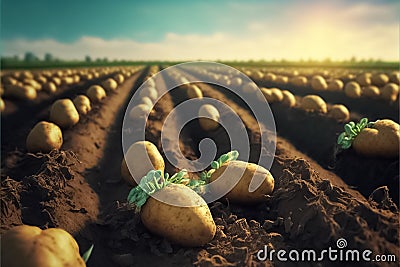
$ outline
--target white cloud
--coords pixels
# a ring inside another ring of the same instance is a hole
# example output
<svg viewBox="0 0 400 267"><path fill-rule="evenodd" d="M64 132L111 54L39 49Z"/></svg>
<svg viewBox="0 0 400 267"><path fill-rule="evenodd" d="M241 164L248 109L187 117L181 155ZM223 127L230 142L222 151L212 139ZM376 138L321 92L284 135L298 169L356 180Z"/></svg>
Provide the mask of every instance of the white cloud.
<svg viewBox="0 0 400 267"><path fill-rule="evenodd" d="M353 56L360 58L379 58L385 60L399 60L399 25L397 20L393 21L386 19L396 14L392 5L381 6L377 7L366 4L355 4L343 10L338 6L293 6L288 10L284 11L282 17L273 20L267 16L265 20L249 21L247 25L247 32L242 34L230 34L222 32L217 32L207 35L166 33L163 39L158 42L142 42L130 39L115 39L107 40L92 36L84 36L72 43L62 43L52 39L34 40L28 40L20 39L3 41L3 55L20 55L27 51L31 51L40 56L48 51L58 57L68 59L83 59L86 54L94 58L101 57L107 57L111 59L146 60L194 60L201 59L205 60L260 59L305 59L309 58L322 59L329 57L333 59L347 59ZM382 23L373 23L370 21L378 21L381 17Z"/></svg>

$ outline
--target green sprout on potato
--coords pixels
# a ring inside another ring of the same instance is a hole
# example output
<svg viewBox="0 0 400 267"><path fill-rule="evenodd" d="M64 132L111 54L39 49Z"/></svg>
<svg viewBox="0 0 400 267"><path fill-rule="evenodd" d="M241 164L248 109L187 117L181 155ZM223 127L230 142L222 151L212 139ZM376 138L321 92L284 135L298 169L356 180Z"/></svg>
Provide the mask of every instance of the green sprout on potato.
<svg viewBox="0 0 400 267"><path fill-rule="evenodd" d="M127 200L129 204L133 204L139 209L145 204L149 196L171 184L182 184L187 186L198 193L202 193L201 185L202 186L208 183L211 176L214 171L219 168L225 163L237 159L239 154L238 151L235 150L222 155L221 155L219 159L211 163L211 170L202 172L199 180L191 179L187 178L187 170L183 169L177 173L170 177L168 173L163 174L161 170L152 170L148 172L146 176L141 179L138 185L131 189L128 195Z"/></svg>
<svg viewBox="0 0 400 267"><path fill-rule="evenodd" d="M189 182L187 178L183 178L187 175L187 171L184 169L170 177L168 173L163 176L162 171L158 170L152 170L147 173L147 175L142 178L138 186L134 187L130 192L127 199L128 203L134 204L139 208L144 205L147 200L149 196L162 189L172 183L177 184L188 184Z"/></svg>
<svg viewBox="0 0 400 267"><path fill-rule="evenodd" d="M348 122L350 123L345 124L344 129L345 131L341 133L338 137L337 144L341 146L341 148L346 149L350 148L354 140L357 136L364 128L370 127L375 123L373 122L368 122L368 118L362 118L357 124L353 122Z"/></svg>
<svg viewBox="0 0 400 267"><path fill-rule="evenodd" d="M92 244L88 250L81 256L86 264L89 259L92 253L94 246L94 244Z"/></svg>
<svg viewBox="0 0 400 267"><path fill-rule="evenodd" d="M217 161L213 161L211 164L211 170L202 172L200 176L200 180L205 181L207 184L211 176L215 171L216 170L220 168L223 164L233 160L235 160L238 158L239 154L239 152L235 150L234 150L222 155L221 155Z"/></svg>

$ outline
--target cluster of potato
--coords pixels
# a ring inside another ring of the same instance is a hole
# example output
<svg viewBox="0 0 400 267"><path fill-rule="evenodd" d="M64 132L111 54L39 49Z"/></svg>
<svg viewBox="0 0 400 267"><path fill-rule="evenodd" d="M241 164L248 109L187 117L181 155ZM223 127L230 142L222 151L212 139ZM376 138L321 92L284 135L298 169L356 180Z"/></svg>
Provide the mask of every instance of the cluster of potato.
<svg viewBox="0 0 400 267"><path fill-rule="evenodd" d="M331 117L338 121L348 121L350 118L350 113L346 106L345 106L341 104L335 104L329 107L329 109L326 103L320 96L316 95L308 95L303 97L301 101L300 106L303 110L310 112L316 112L326 114Z"/></svg>
<svg viewBox="0 0 400 267"><path fill-rule="evenodd" d="M50 109L49 121L41 121L36 124L27 136L26 143L27 150L30 152L42 152L47 153L54 149L60 149L63 142L62 129L67 129L73 126L79 122L81 116L85 116L92 109L92 103L99 103L107 96L106 91L101 85L92 85L87 89L86 94L77 95L73 100L67 98L55 100ZM106 85L108 91L115 91L120 83L124 81L125 77L129 77L132 73L119 73L114 76L115 80L111 78L104 80L101 84ZM62 73L57 74L61 75Z"/></svg>

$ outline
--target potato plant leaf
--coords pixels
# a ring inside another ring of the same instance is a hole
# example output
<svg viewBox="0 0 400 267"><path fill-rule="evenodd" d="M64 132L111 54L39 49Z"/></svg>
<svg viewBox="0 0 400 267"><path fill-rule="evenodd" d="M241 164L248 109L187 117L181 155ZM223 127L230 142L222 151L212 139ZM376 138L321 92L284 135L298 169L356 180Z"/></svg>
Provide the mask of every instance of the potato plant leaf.
<svg viewBox="0 0 400 267"><path fill-rule="evenodd" d="M92 244L88 250L81 256L86 264L89 259L93 250L94 246L94 244Z"/></svg>

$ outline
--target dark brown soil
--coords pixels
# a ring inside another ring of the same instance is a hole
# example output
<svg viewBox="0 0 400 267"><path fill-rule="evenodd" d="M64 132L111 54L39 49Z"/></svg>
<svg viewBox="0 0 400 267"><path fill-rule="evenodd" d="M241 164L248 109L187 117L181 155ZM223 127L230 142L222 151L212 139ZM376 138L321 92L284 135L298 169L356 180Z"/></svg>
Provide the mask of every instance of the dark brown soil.
<svg viewBox="0 0 400 267"><path fill-rule="evenodd" d="M275 192L261 204L250 206L233 205L223 199L210 204L210 208L217 227L216 237L206 246L199 248L186 248L171 244L162 238L150 234L141 223L138 215L125 201L130 188L120 177L120 164L122 159L121 136L123 115L131 97L146 75L146 70L133 76L73 128L65 132L63 150L45 154L25 154L23 133L19 139L9 138L11 147L19 149L7 150L2 159L1 212L1 232L21 223L37 225L43 228L56 226L64 228L75 236L83 252L93 243L95 248L87 266L291 266L287 263L271 262L261 262L256 259L256 253L266 245L270 249L326 249L330 246L336 248L337 238L345 238L352 249L370 249L375 254L395 254L399 260L399 211L389 196L388 187L379 187L367 198L349 186L346 180L326 168L310 153L306 155L292 145L296 142L289 135L285 140L281 135L282 124L277 123L278 135L274 160L271 172L275 178ZM221 129L208 133L201 130L195 120L181 134L179 148L172 146L162 147L160 141L162 123L174 106L186 97L181 90L174 90L159 101L155 107L154 112L146 126L146 139L155 143L162 153L176 153L180 148L185 158L194 159L199 156L198 145L201 138L210 137L218 144L218 154L224 153L231 148L226 141L226 133ZM261 130L248 110L231 99L229 95L214 87L201 84L204 95L213 97L228 104L245 123L251 146L251 161L255 161L261 148L260 141ZM322 262L319 266L338 266L335 262ZM175 168L167 164L167 172L174 172ZM20 131L26 133L30 125ZM174 157L179 167L180 158ZM177 125L182 118L176 117ZM172 131L170 136L178 136Z"/></svg>

